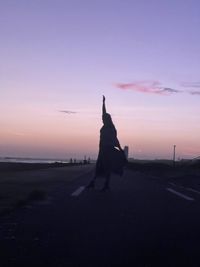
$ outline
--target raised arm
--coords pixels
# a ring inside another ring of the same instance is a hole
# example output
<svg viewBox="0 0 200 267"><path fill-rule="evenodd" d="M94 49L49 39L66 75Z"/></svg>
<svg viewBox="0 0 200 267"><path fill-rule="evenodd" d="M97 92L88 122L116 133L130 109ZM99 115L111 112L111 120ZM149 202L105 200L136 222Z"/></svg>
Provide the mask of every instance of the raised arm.
<svg viewBox="0 0 200 267"><path fill-rule="evenodd" d="M103 100L102 111L102 115L105 115L106 113L105 99L105 96L103 94Z"/></svg>

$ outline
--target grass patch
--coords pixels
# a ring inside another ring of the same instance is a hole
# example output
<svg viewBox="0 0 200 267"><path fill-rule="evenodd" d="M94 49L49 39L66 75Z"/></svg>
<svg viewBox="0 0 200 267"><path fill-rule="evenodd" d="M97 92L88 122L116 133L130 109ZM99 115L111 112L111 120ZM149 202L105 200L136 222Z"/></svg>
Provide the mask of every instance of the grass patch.
<svg viewBox="0 0 200 267"><path fill-rule="evenodd" d="M42 201L46 199L47 197L47 193L45 191L38 189L34 189L36 190L31 191L29 195L26 198L20 199L16 202L15 207L21 207L25 206L29 203L33 201Z"/></svg>
<svg viewBox="0 0 200 267"><path fill-rule="evenodd" d="M46 199L47 197L47 193L45 191L37 189L34 190L30 193L28 197L28 201L41 201Z"/></svg>

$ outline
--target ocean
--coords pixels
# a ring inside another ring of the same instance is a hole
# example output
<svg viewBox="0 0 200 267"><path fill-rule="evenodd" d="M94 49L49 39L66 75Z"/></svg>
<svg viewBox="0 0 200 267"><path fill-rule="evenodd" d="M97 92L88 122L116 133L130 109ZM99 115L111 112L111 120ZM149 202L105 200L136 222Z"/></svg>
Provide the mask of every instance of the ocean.
<svg viewBox="0 0 200 267"><path fill-rule="evenodd" d="M57 162L62 163L69 163L69 160L63 159L47 159L41 158L43 159L39 158L26 158L10 157L0 157L0 162L4 162L19 163L53 163Z"/></svg>

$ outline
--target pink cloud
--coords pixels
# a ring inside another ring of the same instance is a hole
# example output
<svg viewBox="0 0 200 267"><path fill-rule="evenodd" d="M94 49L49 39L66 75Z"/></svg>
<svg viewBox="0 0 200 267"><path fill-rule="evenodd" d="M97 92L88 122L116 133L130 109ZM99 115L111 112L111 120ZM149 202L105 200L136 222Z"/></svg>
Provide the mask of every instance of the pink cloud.
<svg viewBox="0 0 200 267"><path fill-rule="evenodd" d="M177 93L181 91L167 87L163 87L159 81L136 81L138 82L126 83L119 83L115 85L118 88L124 90L130 90L138 92L147 93L164 95L168 95L173 93Z"/></svg>

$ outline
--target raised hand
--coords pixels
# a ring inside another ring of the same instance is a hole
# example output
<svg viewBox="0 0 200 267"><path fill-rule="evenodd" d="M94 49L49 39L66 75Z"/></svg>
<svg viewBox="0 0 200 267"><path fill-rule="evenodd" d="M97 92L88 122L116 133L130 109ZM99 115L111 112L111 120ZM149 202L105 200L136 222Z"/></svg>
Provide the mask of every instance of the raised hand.
<svg viewBox="0 0 200 267"><path fill-rule="evenodd" d="M103 116L106 112L105 101L105 96L103 94L103 99L102 112Z"/></svg>

